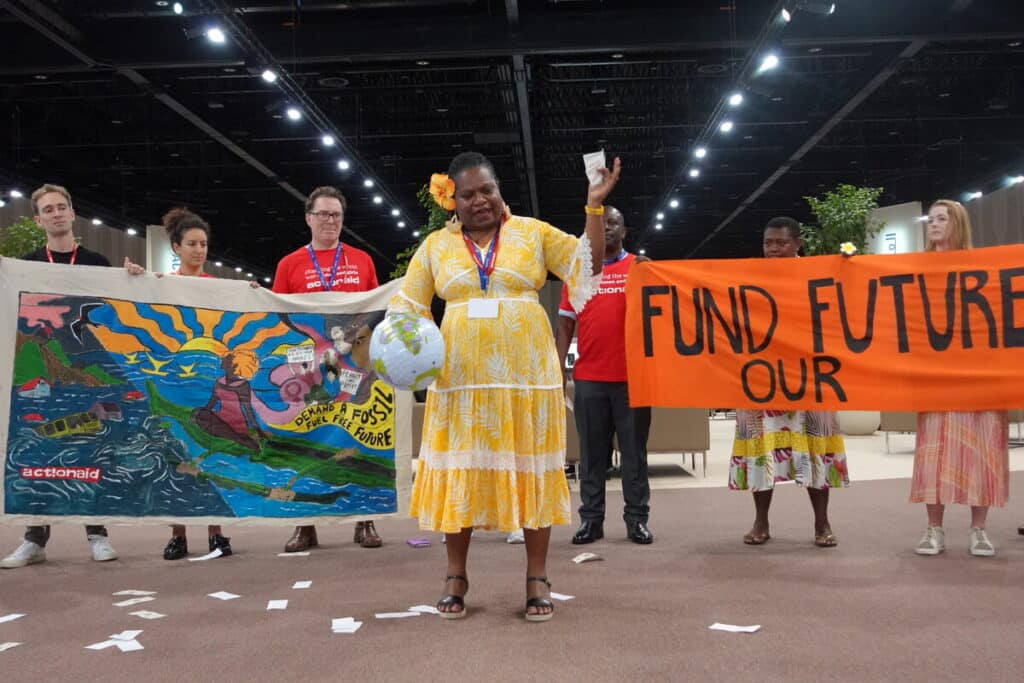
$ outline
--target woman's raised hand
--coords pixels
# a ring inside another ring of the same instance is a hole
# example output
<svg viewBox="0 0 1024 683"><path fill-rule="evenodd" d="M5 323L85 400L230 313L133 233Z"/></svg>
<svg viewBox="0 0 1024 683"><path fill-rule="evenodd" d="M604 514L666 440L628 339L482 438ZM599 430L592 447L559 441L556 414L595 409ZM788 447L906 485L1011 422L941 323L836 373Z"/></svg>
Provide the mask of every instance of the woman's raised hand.
<svg viewBox="0 0 1024 683"><path fill-rule="evenodd" d="M601 168L597 169L603 179L599 184L591 185L588 190L587 203L590 206L595 207L603 205L605 201L618 182L621 170L621 161L619 157L615 157L610 171L608 168Z"/></svg>

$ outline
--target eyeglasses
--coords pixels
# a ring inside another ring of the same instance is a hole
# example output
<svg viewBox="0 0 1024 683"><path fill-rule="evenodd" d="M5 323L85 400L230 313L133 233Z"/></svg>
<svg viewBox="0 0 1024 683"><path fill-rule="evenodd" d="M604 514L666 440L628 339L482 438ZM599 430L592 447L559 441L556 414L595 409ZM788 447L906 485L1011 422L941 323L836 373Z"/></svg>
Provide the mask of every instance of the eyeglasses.
<svg viewBox="0 0 1024 683"><path fill-rule="evenodd" d="M343 216L343 212L316 211L318 212L310 212L310 215L315 216L318 220L323 221L331 220L340 221Z"/></svg>

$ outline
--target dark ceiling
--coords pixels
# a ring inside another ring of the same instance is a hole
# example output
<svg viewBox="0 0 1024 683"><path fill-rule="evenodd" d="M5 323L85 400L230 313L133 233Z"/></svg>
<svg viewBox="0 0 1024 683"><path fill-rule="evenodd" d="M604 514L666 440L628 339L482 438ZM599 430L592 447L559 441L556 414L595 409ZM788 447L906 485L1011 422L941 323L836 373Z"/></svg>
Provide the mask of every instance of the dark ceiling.
<svg viewBox="0 0 1024 683"><path fill-rule="evenodd" d="M1004 176L1024 173L1024 4L1014 0L837 0L833 15L814 14L810 0L605 0L467 0L239 2L184 0L180 17L165 1L12 0L0 2L2 116L6 130L0 148L0 183L7 188L49 181L69 186L81 215L90 211L121 227L155 222L172 205L185 204L205 215L215 227L214 257L271 273L279 257L308 240L300 198L317 185L338 184L349 199L346 239L371 251L384 275L425 217L415 191L460 151L479 150L495 161L505 199L517 213L536 215L569 231L581 230L586 185L581 154L601 148L624 159L623 178L613 197L632 230L630 245L656 258L747 256L759 252L758 228L773 214L810 219L803 197L846 182L884 187L883 205L995 187ZM759 61L771 51L780 57L778 68L758 75ZM258 72L269 62L282 72L276 84L264 83ZM227 43L215 46L202 33L214 25L223 28ZM305 114L297 123L284 116L290 102ZM724 100L737 89L745 97L734 110ZM716 129L726 117L736 124L728 135ZM326 130L339 139L332 148L320 141ZM702 143L710 152L702 161L691 154ZM792 11L789 24L779 18L782 7ZM342 157L353 164L347 172L337 168Z"/></svg>

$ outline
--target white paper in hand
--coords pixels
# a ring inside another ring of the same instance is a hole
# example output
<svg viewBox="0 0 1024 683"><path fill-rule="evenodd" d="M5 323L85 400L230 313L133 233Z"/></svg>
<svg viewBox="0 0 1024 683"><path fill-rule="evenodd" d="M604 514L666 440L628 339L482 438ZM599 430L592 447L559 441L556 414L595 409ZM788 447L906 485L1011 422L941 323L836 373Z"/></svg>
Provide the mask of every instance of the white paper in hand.
<svg viewBox="0 0 1024 683"><path fill-rule="evenodd" d="M586 174L591 186L598 185L602 182L602 177L598 170L607 166L604 149L599 150L601 151L584 154L583 158Z"/></svg>

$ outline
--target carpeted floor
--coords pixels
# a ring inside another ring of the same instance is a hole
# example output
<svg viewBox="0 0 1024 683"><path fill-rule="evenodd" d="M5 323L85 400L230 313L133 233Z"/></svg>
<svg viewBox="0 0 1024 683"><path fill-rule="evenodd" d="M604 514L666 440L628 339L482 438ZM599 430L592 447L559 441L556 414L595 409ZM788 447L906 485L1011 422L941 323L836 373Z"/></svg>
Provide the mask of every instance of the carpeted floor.
<svg viewBox="0 0 1024 683"><path fill-rule="evenodd" d="M556 591L577 597L558 604L555 619L540 625L523 621L524 551L496 533L478 533L471 549L469 617L451 623L431 616L376 621L374 614L437 601L442 585L445 552L436 534L432 548L411 549L403 541L420 534L410 520L377 523L386 543L382 549L364 550L351 544L349 527L322 527L322 546L307 557L277 557L289 532L283 529L230 529L236 556L200 563L162 561L165 529L116 527L110 532L120 560L93 564L81 528L55 527L46 564L0 572L0 616L20 612L28 616L0 625L0 642L24 643L0 654L3 681L372 680L403 681L537 680L581 682L651 680L796 681L1018 681L1024 679L1024 537L1017 537L1016 525L1024 520L1024 472L1011 479L1011 506L990 513L989 532L999 551L995 558L972 558L967 554L968 509L950 508L947 515L948 552L936 558L917 557L911 550L924 529L924 508L906 503L908 480L866 481L832 495L832 522L841 544L835 549L814 548L808 496L796 487L782 487L775 495L771 541L763 547L746 547L739 541L753 517L750 496L717 489L655 490L652 502L653 546L641 547L627 542L617 511L606 523L607 539L587 547L572 546L570 526L555 529L548 570ZM125 629L143 629L140 652L82 649ZM127 589L158 591L156 599L132 608L113 607L113 592ZM332 635L330 619L351 616L365 623L354 635ZM714 622L763 626L755 635L714 632L707 628ZM21 540L17 528L0 527L4 554ZM583 550L598 552L605 560L577 565L569 560ZM139 608L168 616L151 622L127 614ZM222 589L243 596L225 603L205 596ZM289 599L287 611L265 611L270 599ZM205 551L204 529L192 528L195 550ZM310 590L292 590L293 581L313 580Z"/></svg>

